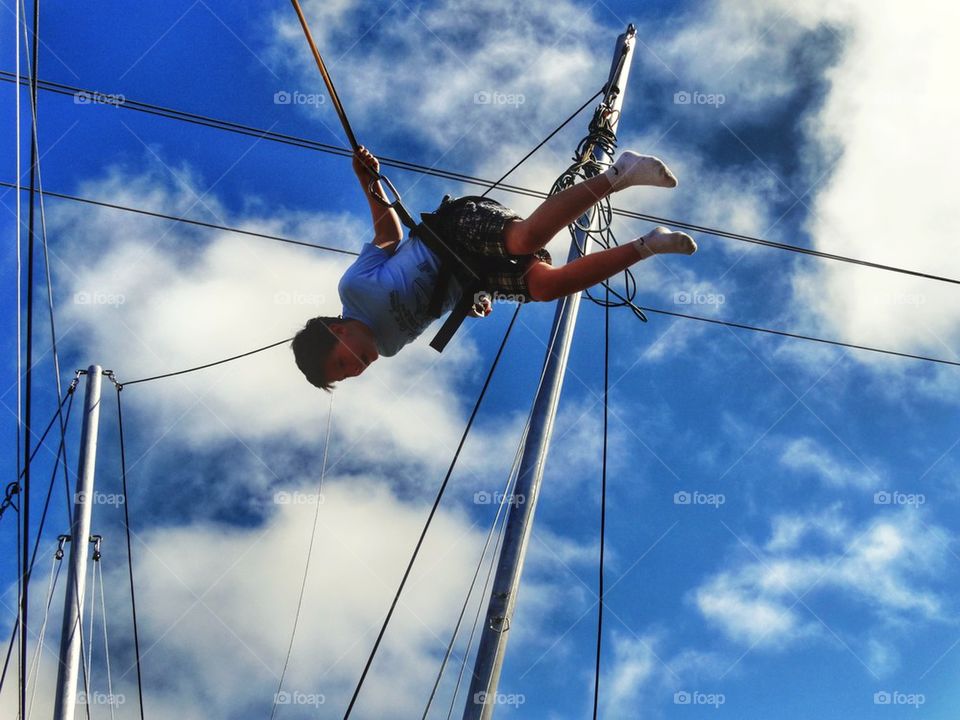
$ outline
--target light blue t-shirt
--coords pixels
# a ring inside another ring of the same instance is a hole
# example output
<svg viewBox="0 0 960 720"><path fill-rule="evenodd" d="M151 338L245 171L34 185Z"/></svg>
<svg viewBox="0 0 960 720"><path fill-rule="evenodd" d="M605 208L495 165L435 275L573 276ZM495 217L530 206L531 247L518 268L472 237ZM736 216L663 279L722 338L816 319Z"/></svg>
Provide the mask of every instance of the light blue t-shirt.
<svg viewBox="0 0 960 720"><path fill-rule="evenodd" d="M393 254L370 243L366 244L358 257L341 278L338 289L343 308L342 317L359 320L369 326L374 334L379 354L387 357L395 355L404 346L418 337L434 319L429 312L430 301L436 284L439 270L439 259L419 238L411 238L402 243ZM457 279L451 278L442 311L447 312L456 304L462 291Z"/></svg>

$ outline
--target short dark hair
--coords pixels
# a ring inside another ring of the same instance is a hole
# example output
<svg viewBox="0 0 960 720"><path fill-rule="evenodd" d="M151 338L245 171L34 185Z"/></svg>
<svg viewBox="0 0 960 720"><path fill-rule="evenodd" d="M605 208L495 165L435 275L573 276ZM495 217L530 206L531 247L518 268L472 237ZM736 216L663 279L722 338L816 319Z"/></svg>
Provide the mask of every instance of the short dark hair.
<svg viewBox="0 0 960 720"><path fill-rule="evenodd" d="M337 336L331 331L332 326L348 322L341 317L325 317L321 316L310 319L303 328L294 337L291 344L297 366L312 385L330 393L334 385L327 380L324 374L325 361L338 340Z"/></svg>

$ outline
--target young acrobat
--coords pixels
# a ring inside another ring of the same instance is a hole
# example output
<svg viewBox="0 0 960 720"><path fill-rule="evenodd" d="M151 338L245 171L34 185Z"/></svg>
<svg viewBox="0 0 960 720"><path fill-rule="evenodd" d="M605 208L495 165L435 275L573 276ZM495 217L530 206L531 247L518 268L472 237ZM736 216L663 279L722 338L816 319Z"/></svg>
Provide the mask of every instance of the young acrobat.
<svg viewBox="0 0 960 720"><path fill-rule="evenodd" d="M517 260L512 269L489 278L488 294L521 302L546 302L586 289L653 255L672 254L692 255L698 247L689 235L659 227L626 244L587 255L555 268L544 245L604 197L632 186L676 187L677 179L660 159L626 151L606 171L547 198L528 218L522 219L515 212L488 198L466 197L444 202L436 215L450 231L448 242L482 255ZM395 211L380 204L372 192L384 193L378 182L371 191L369 169L379 171L379 161L362 146L354 155L353 166L370 206L375 234L341 278L338 290L344 308L341 317L316 317L308 321L291 342L297 365L310 383L329 392L335 382L359 375L380 356L390 357L418 337L435 318L427 309L440 272L440 258L416 235L402 244L403 228ZM442 310L447 313L459 300L463 287L455 280L450 282ZM475 308L474 317L484 317L492 311L491 299L485 295Z"/></svg>

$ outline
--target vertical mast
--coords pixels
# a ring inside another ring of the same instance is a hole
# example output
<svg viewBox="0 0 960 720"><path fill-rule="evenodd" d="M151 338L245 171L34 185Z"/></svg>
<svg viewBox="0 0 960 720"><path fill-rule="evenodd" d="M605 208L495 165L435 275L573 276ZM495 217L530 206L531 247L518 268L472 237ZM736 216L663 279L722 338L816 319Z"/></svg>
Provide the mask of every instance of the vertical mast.
<svg viewBox="0 0 960 720"><path fill-rule="evenodd" d="M74 499L73 520L70 535L71 540L68 573L66 586L54 715L54 720L73 720L75 711L78 670L81 659L81 627L92 510L95 466L100 408L101 386L103 372L101 366L93 365L86 372L87 378L77 483Z"/></svg>
<svg viewBox="0 0 960 720"><path fill-rule="evenodd" d="M464 720L490 720L496 707L498 683L515 608L526 551L530 536L542 478L581 297L581 292L559 299L551 333L551 338L538 392L534 400L531 426L523 448L514 497L523 498L523 503L511 503L500 557L484 623L470 688L463 716ZM635 29L632 25L618 39L603 103L610 109L610 130L616 131L635 44ZM572 242L567 262L579 256L578 244L588 254L592 248L583 231L578 229L576 242ZM598 146L587 146L584 152L600 162L611 160ZM590 227L593 217L589 212L579 220L582 227Z"/></svg>

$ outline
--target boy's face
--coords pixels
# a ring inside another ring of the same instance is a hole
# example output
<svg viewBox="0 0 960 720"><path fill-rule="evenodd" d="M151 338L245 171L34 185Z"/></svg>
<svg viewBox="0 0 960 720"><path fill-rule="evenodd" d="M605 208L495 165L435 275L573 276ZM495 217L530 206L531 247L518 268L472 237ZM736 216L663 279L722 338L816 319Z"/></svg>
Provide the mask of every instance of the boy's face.
<svg viewBox="0 0 960 720"><path fill-rule="evenodd" d="M341 325L335 325L332 329L338 340L328 355L325 362L324 375L329 382L338 382L350 377L360 375L370 363L374 362L379 356L375 343L367 336L352 328Z"/></svg>

